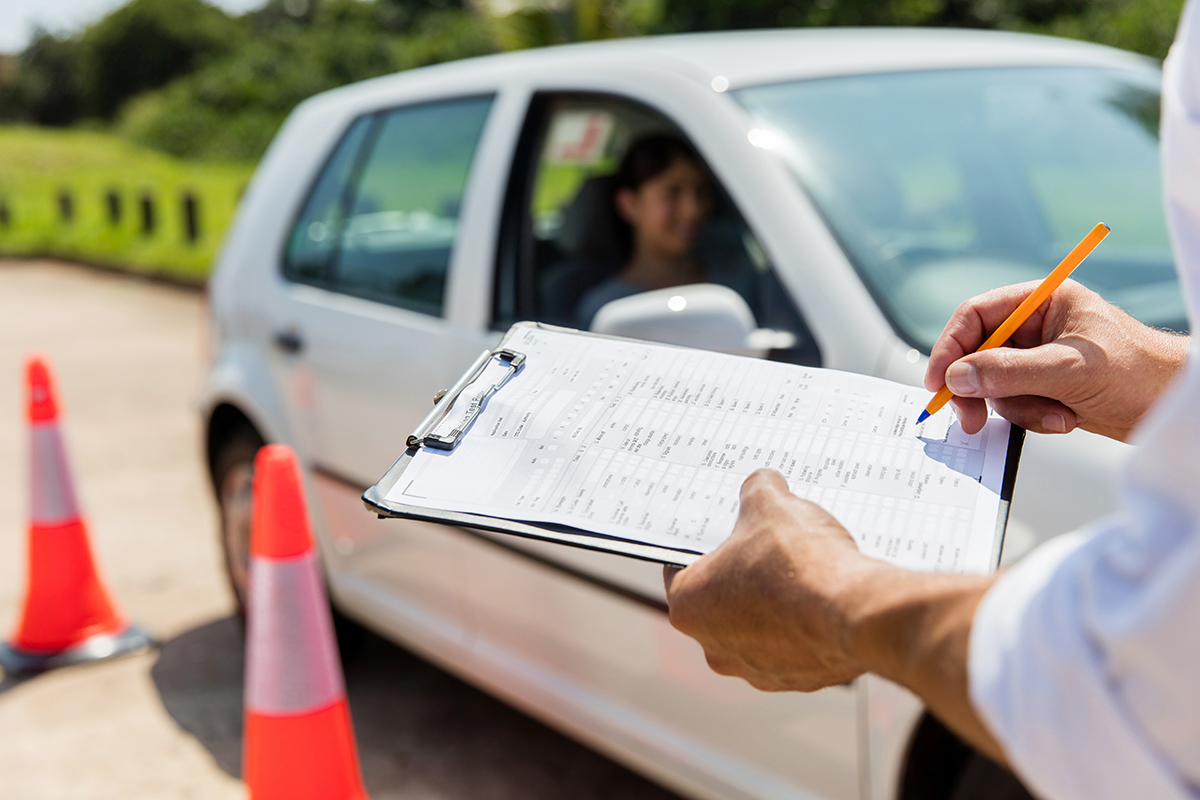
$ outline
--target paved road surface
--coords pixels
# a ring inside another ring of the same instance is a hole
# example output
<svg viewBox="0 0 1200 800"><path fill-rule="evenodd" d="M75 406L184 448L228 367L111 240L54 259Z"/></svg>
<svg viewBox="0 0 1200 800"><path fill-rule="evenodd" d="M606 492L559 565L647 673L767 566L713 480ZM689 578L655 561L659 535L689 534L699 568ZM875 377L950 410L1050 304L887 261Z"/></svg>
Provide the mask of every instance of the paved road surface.
<svg viewBox="0 0 1200 800"><path fill-rule="evenodd" d="M23 586L27 492L22 366L26 353L37 348L52 358L65 411L66 443L102 570L125 612L164 641L160 651L117 661L66 670L23 681L0 678L0 794L12 800L222 800L246 796L240 779L242 654L240 635L219 566L214 512L200 456L200 426L192 406L203 374L201 295L52 262L0 261L0 636L13 631ZM667 800L675 796L463 684L386 641L371 638L361 654L346 666L347 684L367 787L374 800L539 800L543 798Z"/></svg>

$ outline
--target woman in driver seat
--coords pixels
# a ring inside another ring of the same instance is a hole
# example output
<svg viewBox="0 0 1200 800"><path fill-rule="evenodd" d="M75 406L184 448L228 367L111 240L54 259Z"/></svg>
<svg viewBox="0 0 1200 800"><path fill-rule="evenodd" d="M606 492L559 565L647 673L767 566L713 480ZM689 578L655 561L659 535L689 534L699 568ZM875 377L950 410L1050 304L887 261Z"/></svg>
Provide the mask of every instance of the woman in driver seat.
<svg viewBox="0 0 1200 800"><path fill-rule="evenodd" d="M583 294L576 309L577 325L588 330L597 311L608 302L646 291L709 281L710 270L696 252L696 245L712 214L714 202L711 181L699 156L679 137L659 134L645 137L635 142L626 153L614 177L612 210L619 224L613 226L623 240L619 242L625 260L618 272L604 279Z"/></svg>

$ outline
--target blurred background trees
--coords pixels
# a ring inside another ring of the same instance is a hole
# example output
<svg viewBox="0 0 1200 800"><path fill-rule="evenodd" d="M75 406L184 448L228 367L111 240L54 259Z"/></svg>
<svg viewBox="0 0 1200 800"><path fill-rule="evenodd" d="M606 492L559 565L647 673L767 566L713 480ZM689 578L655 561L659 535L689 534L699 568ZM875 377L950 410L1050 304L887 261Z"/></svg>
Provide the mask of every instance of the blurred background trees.
<svg viewBox="0 0 1200 800"><path fill-rule="evenodd" d="M664 0L660 29L673 31L746 29L770 27L823 26L947 26L1015 30L1079 38L1132 50L1162 59L1171 43L1183 4L1182 0L702 0Z"/></svg>
<svg viewBox="0 0 1200 800"><path fill-rule="evenodd" d="M881 25L952 26L1031 31L1098 41L1162 58L1172 38L1183 0L271 0L262 8L234 18L201 0L134 0L73 36L59 37L43 32L0 72L0 121L107 128L130 140L182 157L243 161L257 159L289 111L306 97L329 88L414 67L498 51L642 34L804 26Z"/></svg>

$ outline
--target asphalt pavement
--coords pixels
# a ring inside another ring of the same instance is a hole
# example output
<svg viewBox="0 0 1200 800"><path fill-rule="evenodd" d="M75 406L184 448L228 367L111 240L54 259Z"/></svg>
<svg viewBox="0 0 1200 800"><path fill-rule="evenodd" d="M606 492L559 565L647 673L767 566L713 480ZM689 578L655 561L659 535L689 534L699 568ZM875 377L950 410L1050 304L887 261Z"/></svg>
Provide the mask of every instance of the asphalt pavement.
<svg viewBox="0 0 1200 800"><path fill-rule="evenodd" d="M243 653L240 627L220 567L215 511L203 466L200 422L194 406L204 371L203 297L195 292L58 262L0 260L0 637L15 629L24 585L28 460L22 384L25 354L37 349L49 356L57 379L68 454L102 574L127 615L161 640L161 647L143 655L52 672L29 680L0 677L0 795L13 800L145 800L244 798L241 763ZM381 639L371 637L344 668L366 787L374 800L541 800L549 798L667 800L676 796Z"/></svg>

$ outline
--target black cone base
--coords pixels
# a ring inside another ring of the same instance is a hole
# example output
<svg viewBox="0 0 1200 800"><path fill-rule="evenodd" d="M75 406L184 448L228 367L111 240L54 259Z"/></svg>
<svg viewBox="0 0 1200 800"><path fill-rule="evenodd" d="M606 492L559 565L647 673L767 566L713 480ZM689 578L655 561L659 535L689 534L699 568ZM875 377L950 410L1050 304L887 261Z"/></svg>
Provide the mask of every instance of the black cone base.
<svg viewBox="0 0 1200 800"><path fill-rule="evenodd" d="M36 674L61 667L109 659L143 652L158 644L150 635L136 626L130 625L125 630L115 634L102 634L91 637L62 651L50 652L25 650L7 642L0 644L0 665L9 676L23 676Z"/></svg>

